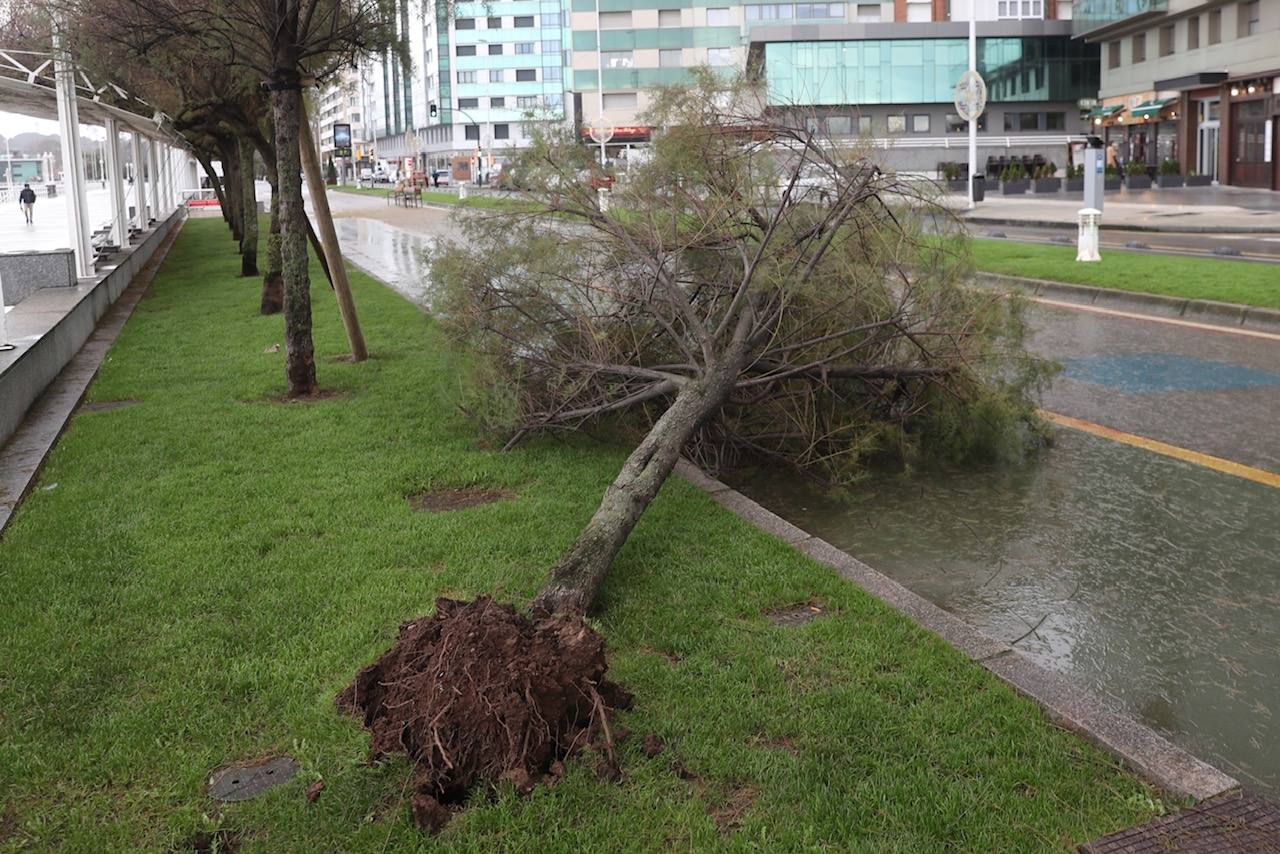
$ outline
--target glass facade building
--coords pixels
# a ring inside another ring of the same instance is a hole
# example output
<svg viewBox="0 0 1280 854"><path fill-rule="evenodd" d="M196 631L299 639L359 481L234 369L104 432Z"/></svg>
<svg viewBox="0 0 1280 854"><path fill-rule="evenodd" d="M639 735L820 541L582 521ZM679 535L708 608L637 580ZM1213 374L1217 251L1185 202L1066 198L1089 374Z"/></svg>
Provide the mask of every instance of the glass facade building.
<svg viewBox="0 0 1280 854"><path fill-rule="evenodd" d="M951 103L955 83L968 67L968 41L957 38L911 39L768 43L764 47L764 74L771 106L877 105ZM987 83L989 101L1069 101L1096 96L1099 83L1099 50L1096 44L1058 38L1011 38L987 37L977 39L977 66Z"/></svg>

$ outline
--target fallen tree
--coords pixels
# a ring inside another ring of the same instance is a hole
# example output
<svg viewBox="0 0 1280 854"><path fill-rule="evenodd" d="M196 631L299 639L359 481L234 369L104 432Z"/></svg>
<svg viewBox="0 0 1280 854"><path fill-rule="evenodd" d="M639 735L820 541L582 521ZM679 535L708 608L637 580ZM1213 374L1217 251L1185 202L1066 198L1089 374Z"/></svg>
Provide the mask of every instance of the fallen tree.
<svg viewBox="0 0 1280 854"><path fill-rule="evenodd" d="M431 267L445 321L469 364L467 410L509 448L538 432L594 429L640 438L588 523L552 571L517 633L596 638L581 618L591 608L620 549L684 452L710 465L748 455L845 476L881 453L907 460L936 447L953 457L972 457L1018 446L1036 426L1029 394L1046 370L1022 352L1016 304L963 286L966 259L946 216L927 195L862 154L819 139L805 125L760 115L754 91L706 76L694 87L661 94L646 123L662 129L646 161L634 165L605 206L590 179L595 153L568 136L537 141L518 166L527 203L520 210L468 216L465 239L439 252ZM477 642L475 609L445 602L424 633L421 620L406 625L393 649L358 678L343 701L360 712L378 751L405 750L418 768L415 814L431 829L440 825L442 803L455 803L475 783L557 776L553 764L582 743L609 743L601 667L584 674L567 656L558 671L512 661L504 643ZM530 756L494 739L495 755L477 760L472 728L522 738L544 707L540 692L552 685L575 687L570 718L582 738ZM465 709L479 709L468 727L457 727L460 697L471 697ZM504 673L500 684L478 685L474 674ZM942 233L923 233L924 221L939 222ZM452 758L468 757L458 774Z"/></svg>

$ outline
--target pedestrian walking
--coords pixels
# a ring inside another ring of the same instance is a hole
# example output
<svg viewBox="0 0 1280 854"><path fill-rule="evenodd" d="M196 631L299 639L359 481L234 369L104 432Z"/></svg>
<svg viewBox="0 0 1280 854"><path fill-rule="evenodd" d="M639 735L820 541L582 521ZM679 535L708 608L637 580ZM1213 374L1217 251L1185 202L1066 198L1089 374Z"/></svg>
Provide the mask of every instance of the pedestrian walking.
<svg viewBox="0 0 1280 854"><path fill-rule="evenodd" d="M35 192L31 189L29 184L24 184L24 188L19 195L19 202L27 224L33 224L33 209L36 198Z"/></svg>

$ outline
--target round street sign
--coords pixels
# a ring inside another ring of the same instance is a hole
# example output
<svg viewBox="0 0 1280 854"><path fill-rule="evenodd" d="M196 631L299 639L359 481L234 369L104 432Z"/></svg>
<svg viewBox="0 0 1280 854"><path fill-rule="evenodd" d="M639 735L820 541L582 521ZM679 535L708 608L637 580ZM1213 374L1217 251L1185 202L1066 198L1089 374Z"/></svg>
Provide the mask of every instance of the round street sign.
<svg viewBox="0 0 1280 854"><path fill-rule="evenodd" d="M959 116L963 121L972 121L977 119L985 109L987 98L987 90L985 82L979 73L974 70L966 70L961 76L954 88L955 98L954 102Z"/></svg>
<svg viewBox="0 0 1280 854"><path fill-rule="evenodd" d="M589 129L589 133L594 142L601 144L609 143L615 132L613 127L608 125L598 124L592 125Z"/></svg>

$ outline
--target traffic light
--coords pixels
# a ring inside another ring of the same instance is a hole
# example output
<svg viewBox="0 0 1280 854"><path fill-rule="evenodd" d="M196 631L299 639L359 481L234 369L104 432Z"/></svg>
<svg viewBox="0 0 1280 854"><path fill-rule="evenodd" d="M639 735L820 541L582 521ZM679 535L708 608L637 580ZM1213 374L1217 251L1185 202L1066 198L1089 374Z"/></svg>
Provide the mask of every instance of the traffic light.
<svg viewBox="0 0 1280 854"><path fill-rule="evenodd" d="M432 102L429 105L429 115L434 118L438 115L438 111L436 103Z"/></svg>

